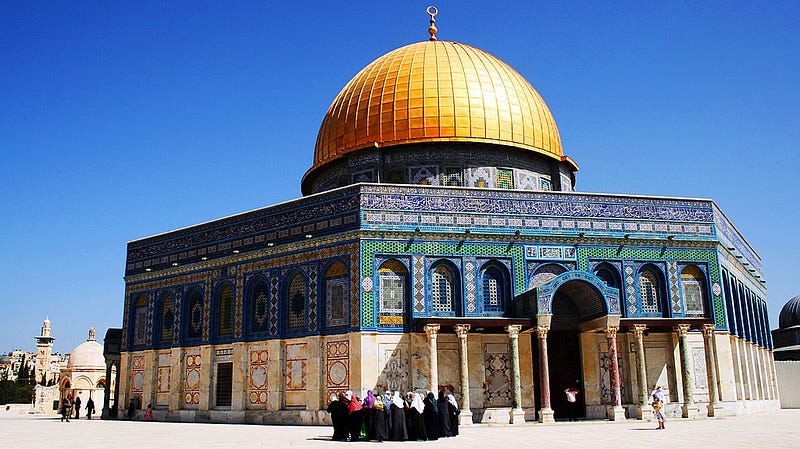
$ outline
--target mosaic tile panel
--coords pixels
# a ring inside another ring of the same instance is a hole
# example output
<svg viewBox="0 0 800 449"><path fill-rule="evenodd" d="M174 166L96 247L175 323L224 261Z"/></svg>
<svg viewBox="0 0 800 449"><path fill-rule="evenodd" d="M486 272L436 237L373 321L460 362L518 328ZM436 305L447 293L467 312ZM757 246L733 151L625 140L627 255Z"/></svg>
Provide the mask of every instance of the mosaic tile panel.
<svg viewBox="0 0 800 449"><path fill-rule="evenodd" d="M624 277L625 291L628 314L633 315L637 313L637 301L635 281L635 271L633 267L633 263L630 261L623 262L624 270Z"/></svg>
<svg viewBox="0 0 800 449"><path fill-rule="evenodd" d="M308 308L308 314L307 318L309 331L313 332L317 330L317 296L318 288L317 267L313 265L310 266L308 271L309 277L309 290L308 299L309 303Z"/></svg>
<svg viewBox="0 0 800 449"><path fill-rule="evenodd" d="M476 285L475 279L476 277L475 269L476 269L475 257L468 257L464 259L464 279L466 294L465 296L466 310L467 314L477 313Z"/></svg>
<svg viewBox="0 0 800 449"><path fill-rule="evenodd" d="M349 341L345 340L339 341L331 341L326 343L326 386L329 393L343 393L349 389L350 370L349 363Z"/></svg>
<svg viewBox="0 0 800 449"><path fill-rule="evenodd" d="M695 393L701 393L708 394L708 375L705 355L705 351L703 347L691 347L691 353L694 377Z"/></svg>
<svg viewBox="0 0 800 449"><path fill-rule="evenodd" d="M408 178L410 184L433 185L439 185L438 179L439 169L437 165L425 165L423 166L413 166L408 168Z"/></svg>
<svg viewBox="0 0 800 449"><path fill-rule="evenodd" d="M510 169L497 169L497 187L504 189L514 189L514 182L513 171Z"/></svg>
<svg viewBox="0 0 800 449"><path fill-rule="evenodd" d="M151 293L149 296L147 312L146 345L152 345L153 339L153 329L154 311L156 299L154 293Z"/></svg>
<svg viewBox="0 0 800 449"><path fill-rule="evenodd" d="M484 365L485 369L484 396L484 404L488 407L510 407L512 404L512 400L510 387L511 383L510 377L511 373L510 366L511 363L507 345L503 344L486 344L484 347Z"/></svg>
<svg viewBox="0 0 800 449"><path fill-rule="evenodd" d="M517 188L521 190L537 190L538 186L537 177L533 174L529 172L517 171Z"/></svg>
<svg viewBox="0 0 800 449"><path fill-rule="evenodd" d="M144 356L133 356L131 364L130 397L141 397L143 392L144 380L145 359Z"/></svg>
<svg viewBox="0 0 800 449"><path fill-rule="evenodd" d="M200 391L201 385L201 377L200 373L201 363L201 356L199 351L188 351L185 356L185 368L183 386L183 400L185 405L195 405L199 404Z"/></svg>
<svg viewBox="0 0 800 449"><path fill-rule="evenodd" d="M599 360L600 376L600 385L601 403L605 405L613 405L613 393L611 389L610 370L612 360L609 356L608 352L601 352ZM626 387L628 383L623 357L618 352L618 366L622 404L630 402L628 389Z"/></svg>
<svg viewBox="0 0 800 449"><path fill-rule="evenodd" d="M307 345L304 343L287 344L285 349L286 353L285 372L284 405L287 407L306 407L307 373Z"/></svg>
<svg viewBox="0 0 800 449"><path fill-rule="evenodd" d="M171 370L172 356L171 352L162 352L164 353L159 353L157 358L158 366L156 376L156 395L155 404L156 406L165 407L169 405L169 400L171 396L170 388L171 376Z"/></svg>
<svg viewBox="0 0 800 449"><path fill-rule="evenodd" d="M279 320L278 316L279 304L279 278L275 276L270 278L270 335L278 335L278 328Z"/></svg>
<svg viewBox="0 0 800 449"><path fill-rule="evenodd" d="M380 373L378 379L376 387L384 391L407 391L411 386L409 375L409 351L407 345L399 344L380 344L378 348Z"/></svg>
<svg viewBox="0 0 800 449"><path fill-rule="evenodd" d="M463 186L463 176L461 168L446 167L444 170L443 181L442 185L449 186Z"/></svg>
<svg viewBox="0 0 800 449"><path fill-rule="evenodd" d="M414 313L424 313L425 309L425 295L424 291L425 265L425 260L424 256L412 256L413 283Z"/></svg>
<svg viewBox="0 0 800 449"><path fill-rule="evenodd" d="M241 338L242 334L243 324L243 275L239 273L236 279L236 291L235 302L234 306L235 314L234 333L236 338Z"/></svg>
<svg viewBox="0 0 800 449"><path fill-rule="evenodd" d="M680 287L678 269L675 261L667 261L668 284L670 295L672 310L673 314L680 314L682 311L680 295Z"/></svg>
<svg viewBox="0 0 800 449"><path fill-rule="evenodd" d="M606 259L649 260L653 261L666 260L674 260L688 263L692 262L699 263L705 263L709 271L709 284L720 283L719 263L716 250L698 249L664 248L650 248L606 246L602 247L578 247L578 269L587 271L589 260ZM725 306L721 294L714 294L713 301L713 318L718 329L727 329ZM628 274L626 269L626 284Z"/></svg>
<svg viewBox="0 0 800 449"><path fill-rule="evenodd" d="M210 324L210 319L211 285L211 279L207 279L205 283L204 303L203 318L203 340L208 342L209 338Z"/></svg>
<svg viewBox="0 0 800 449"><path fill-rule="evenodd" d="M268 376L269 362L269 351L265 348L254 348L249 351L248 401L251 406L262 407L267 405L269 396L269 380Z"/></svg>
<svg viewBox="0 0 800 449"><path fill-rule="evenodd" d="M173 344L180 344L181 332L177 330L182 329L182 298L182 294L179 290L174 296L175 300L174 317L174 329L176 330L173 334Z"/></svg>

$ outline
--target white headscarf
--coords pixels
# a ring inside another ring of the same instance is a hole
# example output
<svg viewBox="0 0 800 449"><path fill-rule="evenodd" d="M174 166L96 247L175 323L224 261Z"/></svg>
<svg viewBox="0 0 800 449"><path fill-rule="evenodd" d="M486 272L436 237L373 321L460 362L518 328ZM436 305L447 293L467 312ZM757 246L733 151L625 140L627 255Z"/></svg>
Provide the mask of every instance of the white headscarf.
<svg viewBox="0 0 800 449"><path fill-rule="evenodd" d="M392 399L392 404L393 404L400 408L404 408L405 404L403 400L400 395L399 391L395 391L393 396Z"/></svg>
<svg viewBox="0 0 800 449"><path fill-rule="evenodd" d="M411 405L411 407L417 410L420 414L423 413L424 409L424 403L422 397L422 393L415 393Z"/></svg>
<svg viewBox="0 0 800 449"><path fill-rule="evenodd" d="M455 407L457 409L459 408L455 398L453 394L449 394L448 393L447 398L448 403Z"/></svg>
<svg viewBox="0 0 800 449"><path fill-rule="evenodd" d="M347 390L345 393L345 397L349 402L352 399L353 393L351 390Z"/></svg>

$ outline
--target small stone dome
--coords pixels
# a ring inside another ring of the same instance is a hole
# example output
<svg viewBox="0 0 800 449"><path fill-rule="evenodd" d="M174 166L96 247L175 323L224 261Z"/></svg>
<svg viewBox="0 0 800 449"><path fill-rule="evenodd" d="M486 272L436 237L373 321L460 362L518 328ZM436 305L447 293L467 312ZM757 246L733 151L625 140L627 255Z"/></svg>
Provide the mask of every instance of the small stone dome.
<svg viewBox="0 0 800 449"><path fill-rule="evenodd" d="M90 329L89 339L83 343L74 348L69 357L68 366L68 370L79 369L94 369L98 368L105 369L105 359L103 353L103 346L95 341L94 328Z"/></svg>
<svg viewBox="0 0 800 449"><path fill-rule="evenodd" d="M783 307L779 316L779 328L783 329L795 326L800 325L800 295L798 295L789 300Z"/></svg>

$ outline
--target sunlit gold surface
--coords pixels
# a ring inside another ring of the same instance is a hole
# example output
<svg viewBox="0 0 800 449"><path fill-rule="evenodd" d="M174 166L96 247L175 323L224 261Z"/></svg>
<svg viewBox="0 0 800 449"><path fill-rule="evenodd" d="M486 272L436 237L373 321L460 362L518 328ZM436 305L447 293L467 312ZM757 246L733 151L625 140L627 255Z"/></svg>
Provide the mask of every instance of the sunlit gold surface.
<svg viewBox="0 0 800 449"><path fill-rule="evenodd" d="M442 41L426 41L408 45L385 54L367 66L348 83L332 103L322 123L315 148L314 169L347 153L370 146L382 147L417 142L464 141L498 143L530 150L560 160L564 160L560 138L553 116L541 97L525 79L509 66L486 52L464 44Z"/></svg>

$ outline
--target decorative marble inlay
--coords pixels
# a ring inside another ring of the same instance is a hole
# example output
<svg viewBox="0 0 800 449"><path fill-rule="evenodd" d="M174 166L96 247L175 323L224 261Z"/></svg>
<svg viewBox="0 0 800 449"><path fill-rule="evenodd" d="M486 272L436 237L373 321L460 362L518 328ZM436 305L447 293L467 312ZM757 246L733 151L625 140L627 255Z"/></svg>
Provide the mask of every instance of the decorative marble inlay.
<svg viewBox="0 0 800 449"><path fill-rule="evenodd" d="M185 405L195 405L199 404L199 400L201 384L200 367L201 369L201 356L199 351L191 351L186 353L185 358L185 366L183 394L183 400Z"/></svg>
<svg viewBox="0 0 800 449"><path fill-rule="evenodd" d="M285 395L284 404L288 407L306 407L306 401L305 395L307 386L307 347L306 343L298 343L296 344L286 344L286 351L285 380Z"/></svg>
<svg viewBox="0 0 800 449"><path fill-rule="evenodd" d="M249 377L248 400L251 405L266 405L268 400L269 386L268 377L269 353L267 349L251 349L249 353Z"/></svg>
<svg viewBox="0 0 800 449"><path fill-rule="evenodd" d="M330 393L342 393L349 389L349 377L350 373L349 360L349 341L343 340L341 341L332 341L326 343L326 387Z"/></svg>
<svg viewBox="0 0 800 449"><path fill-rule="evenodd" d="M508 407L512 405L511 380L511 361L508 352L508 346L504 344L486 344L484 347L484 363L485 369L484 398L485 402L488 407Z"/></svg>

